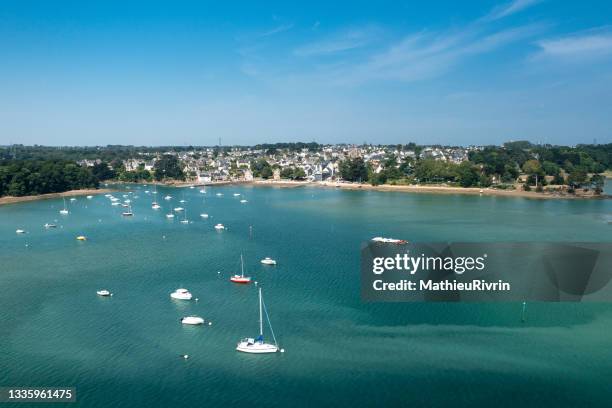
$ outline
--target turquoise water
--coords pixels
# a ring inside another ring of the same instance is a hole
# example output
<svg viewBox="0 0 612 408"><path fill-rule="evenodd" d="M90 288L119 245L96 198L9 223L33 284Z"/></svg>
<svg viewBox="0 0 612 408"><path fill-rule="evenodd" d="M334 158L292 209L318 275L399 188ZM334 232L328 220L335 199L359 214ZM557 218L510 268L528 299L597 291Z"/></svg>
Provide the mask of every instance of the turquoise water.
<svg viewBox="0 0 612 408"><path fill-rule="evenodd" d="M142 186L132 186L134 218L126 219L103 195L70 203L70 216L60 217L61 199L0 206L0 386L76 386L78 403L67 406L108 407L229 406L390 406L537 407L608 406L612 393L612 304L528 304L526 323L520 323L520 304L361 304L359 292L359 243L379 234L419 241L612 241L612 201L538 200L469 196L388 193L307 188L208 187L206 196L193 189L159 188L158 201L164 208L157 212L150 208L151 198ZM233 350L239 338L257 334L257 294L255 286L236 286L227 279L238 270L240 253L244 254L247 272L261 285L277 338L285 354L249 356ZM182 327L178 318L195 313L213 321L210 327ZM200 302L178 303L170 300L169 293L179 287L188 287ZM186 225L164 218L170 207L185 206L191 223ZM265 267L258 262L267 255L278 260L277 267ZM116 296L100 299L94 292L108 287ZM57 230L45 230L41 225L57 220ZM228 230L216 233L213 224L224 223ZM75 241L76 235L87 235L88 242ZM167 193L176 197L170 202L161 199ZM198 217L203 211L211 215L207 221ZM23 228L29 233L17 236L15 229Z"/></svg>

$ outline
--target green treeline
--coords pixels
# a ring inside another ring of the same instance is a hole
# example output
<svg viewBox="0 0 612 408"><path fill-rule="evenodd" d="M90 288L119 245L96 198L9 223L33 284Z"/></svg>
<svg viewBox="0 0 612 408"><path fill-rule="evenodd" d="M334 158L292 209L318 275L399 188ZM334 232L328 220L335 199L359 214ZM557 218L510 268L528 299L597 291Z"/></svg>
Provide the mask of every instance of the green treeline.
<svg viewBox="0 0 612 408"><path fill-rule="evenodd" d="M99 180L94 176L90 169L82 167L70 161L62 160L1 160L0 165L0 195L20 196L53 193L77 189L92 188L98 188Z"/></svg>
<svg viewBox="0 0 612 408"><path fill-rule="evenodd" d="M39 159L17 160L0 160L0 196L22 196L61 192L72 190L88 188L98 188L100 182L108 180L118 180L124 182L135 182L170 179L175 180L184 180L185 176L178 159L171 155L164 155L154 164L154 172L147 171L142 164L134 171L127 171L121 162L115 160L112 166L105 162L97 163L91 167L80 166L73 161L63 160L43 160Z"/></svg>
<svg viewBox="0 0 612 408"><path fill-rule="evenodd" d="M604 178L600 173L612 168L612 144L598 145L579 145L575 147L553 146L537 146L523 141L506 143L502 146L489 146L469 152L467 160L459 164L430 158L407 157L399 163L396 154L389 154L377 164L376 170L371 163L366 164L361 158L347 159L340 163L340 172L343 180L369 182L375 185L387 183L391 184L404 183L449 183L467 187L488 187L494 185L500 188L508 188L517 181L520 175L527 176L523 187L527 190L534 186L539 189L548 184L567 185L570 189L581 188L591 188L601 193Z"/></svg>

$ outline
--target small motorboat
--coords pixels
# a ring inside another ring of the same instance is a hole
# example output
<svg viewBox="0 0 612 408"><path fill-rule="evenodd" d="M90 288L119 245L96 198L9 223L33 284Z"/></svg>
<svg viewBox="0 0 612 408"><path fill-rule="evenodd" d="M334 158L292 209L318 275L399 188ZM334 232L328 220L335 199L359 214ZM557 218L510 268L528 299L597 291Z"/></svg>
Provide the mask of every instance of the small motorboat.
<svg viewBox="0 0 612 408"><path fill-rule="evenodd" d="M133 212L131 211L124 211L123 213L122 211L122 216L128 217L133 216Z"/></svg>
<svg viewBox="0 0 612 408"><path fill-rule="evenodd" d="M200 217L203 218L207 218L210 216L208 215L209 214L204 213L200 214Z"/></svg>
<svg viewBox="0 0 612 408"><path fill-rule="evenodd" d="M180 219L180 223L185 224L189 224L189 220L185 219L181 220Z"/></svg>
<svg viewBox="0 0 612 408"><path fill-rule="evenodd" d="M103 290L99 290L95 293L97 293L97 295L105 297L112 296L112 293L109 291L105 289L101 289Z"/></svg>
<svg viewBox="0 0 612 408"><path fill-rule="evenodd" d="M104 196L108 198L112 197L112 195L110 194L105 194Z"/></svg>
<svg viewBox="0 0 612 408"><path fill-rule="evenodd" d="M216 193L216 196L220 196L219 197L223 196L223 193Z"/></svg>
<svg viewBox="0 0 612 408"><path fill-rule="evenodd" d="M377 237L370 239L374 242L381 243L391 243L400 245L409 243L407 242L409 241L391 238Z"/></svg>
<svg viewBox="0 0 612 408"><path fill-rule="evenodd" d="M44 228L48 229L53 228L57 228L57 225L55 224L49 223L45 223L44 226Z"/></svg>
<svg viewBox="0 0 612 408"><path fill-rule="evenodd" d="M81 235L82 236L77 236L76 239L80 241L86 241L87 239L86 237Z"/></svg>
<svg viewBox="0 0 612 408"><path fill-rule="evenodd" d="M179 300L191 300L193 296L187 289L181 288L174 291L174 292L170 294L171 298Z"/></svg>
<svg viewBox="0 0 612 408"><path fill-rule="evenodd" d="M185 201L187 200L182 199L178 202L183 203L187 202Z"/></svg>
<svg viewBox="0 0 612 408"><path fill-rule="evenodd" d="M124 199L124 203L129 204L131 203L131 200L130 199L126 199L125 201Z"/></svg>
<svg viewBox="0 0 612 408"><path fill-rule="evenodd" d="M217 224L213 227L217 230L224 230L225 228L223 224Z"/></svg>
<svg viewBox="0 0 612 408"><path fill-rule="evenodd" d="M176 212L180 212L184 211L184 208L182 207L178 207L174 208L175 213Z"/></svg>
<svg viewBox="0 0 612 408"><path fill-rule="evenodd" d="M18 234L25 234L26 232L25 230L21 229L17 229L16 232Z"/></svg>
<svg viewBox="0 0 612 408"><path fill-rule="evenodd" d="M202 189L198 191L202 194L205 194L207 192L203 189Z"/></svg>
<svg viewBox="0 0 612 408"><path fill-rule="evenodd" d="M73 197L71 198L70 199L71 202L77 201L77 199Z"/></svg>
<svg viewBox="0 0 612 408"><path fill-rule="evenodd" d="M265 265L276 265L277 263L277 261L268 257L265 258L260 261L260 262Z"/></svg>
<svg viewBox="0 0 612 408"><path fill-rule="evenodd" d="M158 203L154 202L152 204L152 209L157 210L161 208L161 207Z"/></svg>
<svg viewBox="0 0 612 408"><path fill-rule="evenodd" d="M129 207L129 204L125 203L120 205L123 205L121 206L125 208Z"/></svg>
<svg viewBox="0 0 612 408"><path fill-rule="evenodd" d="M242 204L247 203L249 202L245 199L243 199L239 201L241 202L239 203L244 203Z"/></svg>
<svg viewBox="0 0 612 408"><path fill-rule="evenodd" d="M236 197L240 196L242 194L238 193L234 193L233 196Z"/></svg>
<svg viewBox="0 0 612 408"><path fill-rule="evenodd" d="M86 198L90 200L94 198L93 197L92 195L87 195Z"/></svg>
<svg viewBox="0 0 612 408"><path fill-rule="evenodd" d="M119 198L112 196L111 196L110 200L113 202L118 202L119 200Z"/></svg>
<svg viewBox="0 0 612 408"><path fill-rule="evenodd" d="M168 195L163 198L166 200L170 200L173 198L169 195Z"/></svg>
<svg viewBox="0 0 612 408"><path fill-rule="evenodd" d="M115 201L111 203L112 206L116 206L121 205L121 203L117 201Z"/></svg>
<svg viewBox="0 0 612 408"><path fill-rule="evenodd" d="M168 213L167 215L166 213L166 218L171 219L172 219L176 216L172 213Z"/></svg>
<svg viewBox="0 0 612 408"><path fill-rule="evenodd" d="M199 325L204 324L204 319L198 316L187 316L182 318L181 317L180 321L182 324L193 325Z"/></svg>

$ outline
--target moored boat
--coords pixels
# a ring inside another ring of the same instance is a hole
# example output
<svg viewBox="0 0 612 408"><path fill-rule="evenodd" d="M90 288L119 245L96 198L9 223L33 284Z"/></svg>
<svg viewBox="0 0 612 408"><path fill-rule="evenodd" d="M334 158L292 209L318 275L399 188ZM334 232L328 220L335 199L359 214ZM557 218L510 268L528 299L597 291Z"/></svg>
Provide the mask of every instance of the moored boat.
<svg viewBox="0 0 612 408"><path fill-rule="evenodd" d="M371 239L371 241L380 243L384 243L403 244L407 244L408 242L409 241L391 238L377 237L375 237Z"/></svg>
<svg viewBox="0 0 612 408"><path fill-rule="evenodd" d="M249 284L251 281L251 277L247 276L244 275L244 271L243 258L242 253L240 258L241 264L241 273L240 275L236 274L230 277L230 281L241 284Z"/></svg>
<svg viewBox="0 0 612 408"><path fill-rule="evenodd" d="M260 262L265 265L275 265L277 264L276 260L272 259L268 257L265 258L260 261Z"/></svg>
<svg viewBox="0 0 612 408"><path fill-rule="evenodd" d="M193 296L188 290L183 288L179 288L170 294L171 298L179 300L191 300Z"/></svg>
<svg viewBox="0 0 612 408"><path fill-rule="evenodd" d="M180 320L182 324L193 325L199 325L204 324L204 320L202 317L196 316L187 316L180 319Z"/></svg>
<svg viewBox="0 0 612 408"><path fill-rule="evenodd" d="M248 353L257 354L274 353L279 351L284 352L284 349L279 349L269 318L262 296L262 291L259 287L259 336L256 338L245 338L238 342L236 350L241 352ZM265 311L266 318L275 344L267 343L265 342L263 334L263 312Z"/></svg>

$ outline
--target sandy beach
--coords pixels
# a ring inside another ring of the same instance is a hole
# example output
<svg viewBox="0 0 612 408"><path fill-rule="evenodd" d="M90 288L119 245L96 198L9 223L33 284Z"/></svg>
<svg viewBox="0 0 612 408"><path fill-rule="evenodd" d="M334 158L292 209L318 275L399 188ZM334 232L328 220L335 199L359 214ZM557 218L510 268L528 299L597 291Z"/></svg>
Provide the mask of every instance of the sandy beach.
<svg viewBox="0 0 612 408"><path fill-rule="evenodd" d="M443 194L483 195L493 196L516 197L539 199L572 199L609 198L606 195L598 196L591 194L584 194L578 193L575 195L555 193L550 192L540 193L533 191L525 191L521 189L510 190L506 190L487 188L470 188L447 186L417 185L381 185L375 186L368 184L333 182L315 182L283 180L279 181L261 180L253 181L253 185L260 186L273 186L287 188L306 186L347 189L348 190L361 190L416 193Z"/></svg>
<svg viewBox="0 0 612 408"><path fill-rule="evenodd" d="M57 198L90 195L105 194L116 190L108 189L83 189L81 190L72 190L60 193L53 193L37 195L27 196L14 197L10 196L0 197L0 205L11 204L32 201Z"/></svg>

